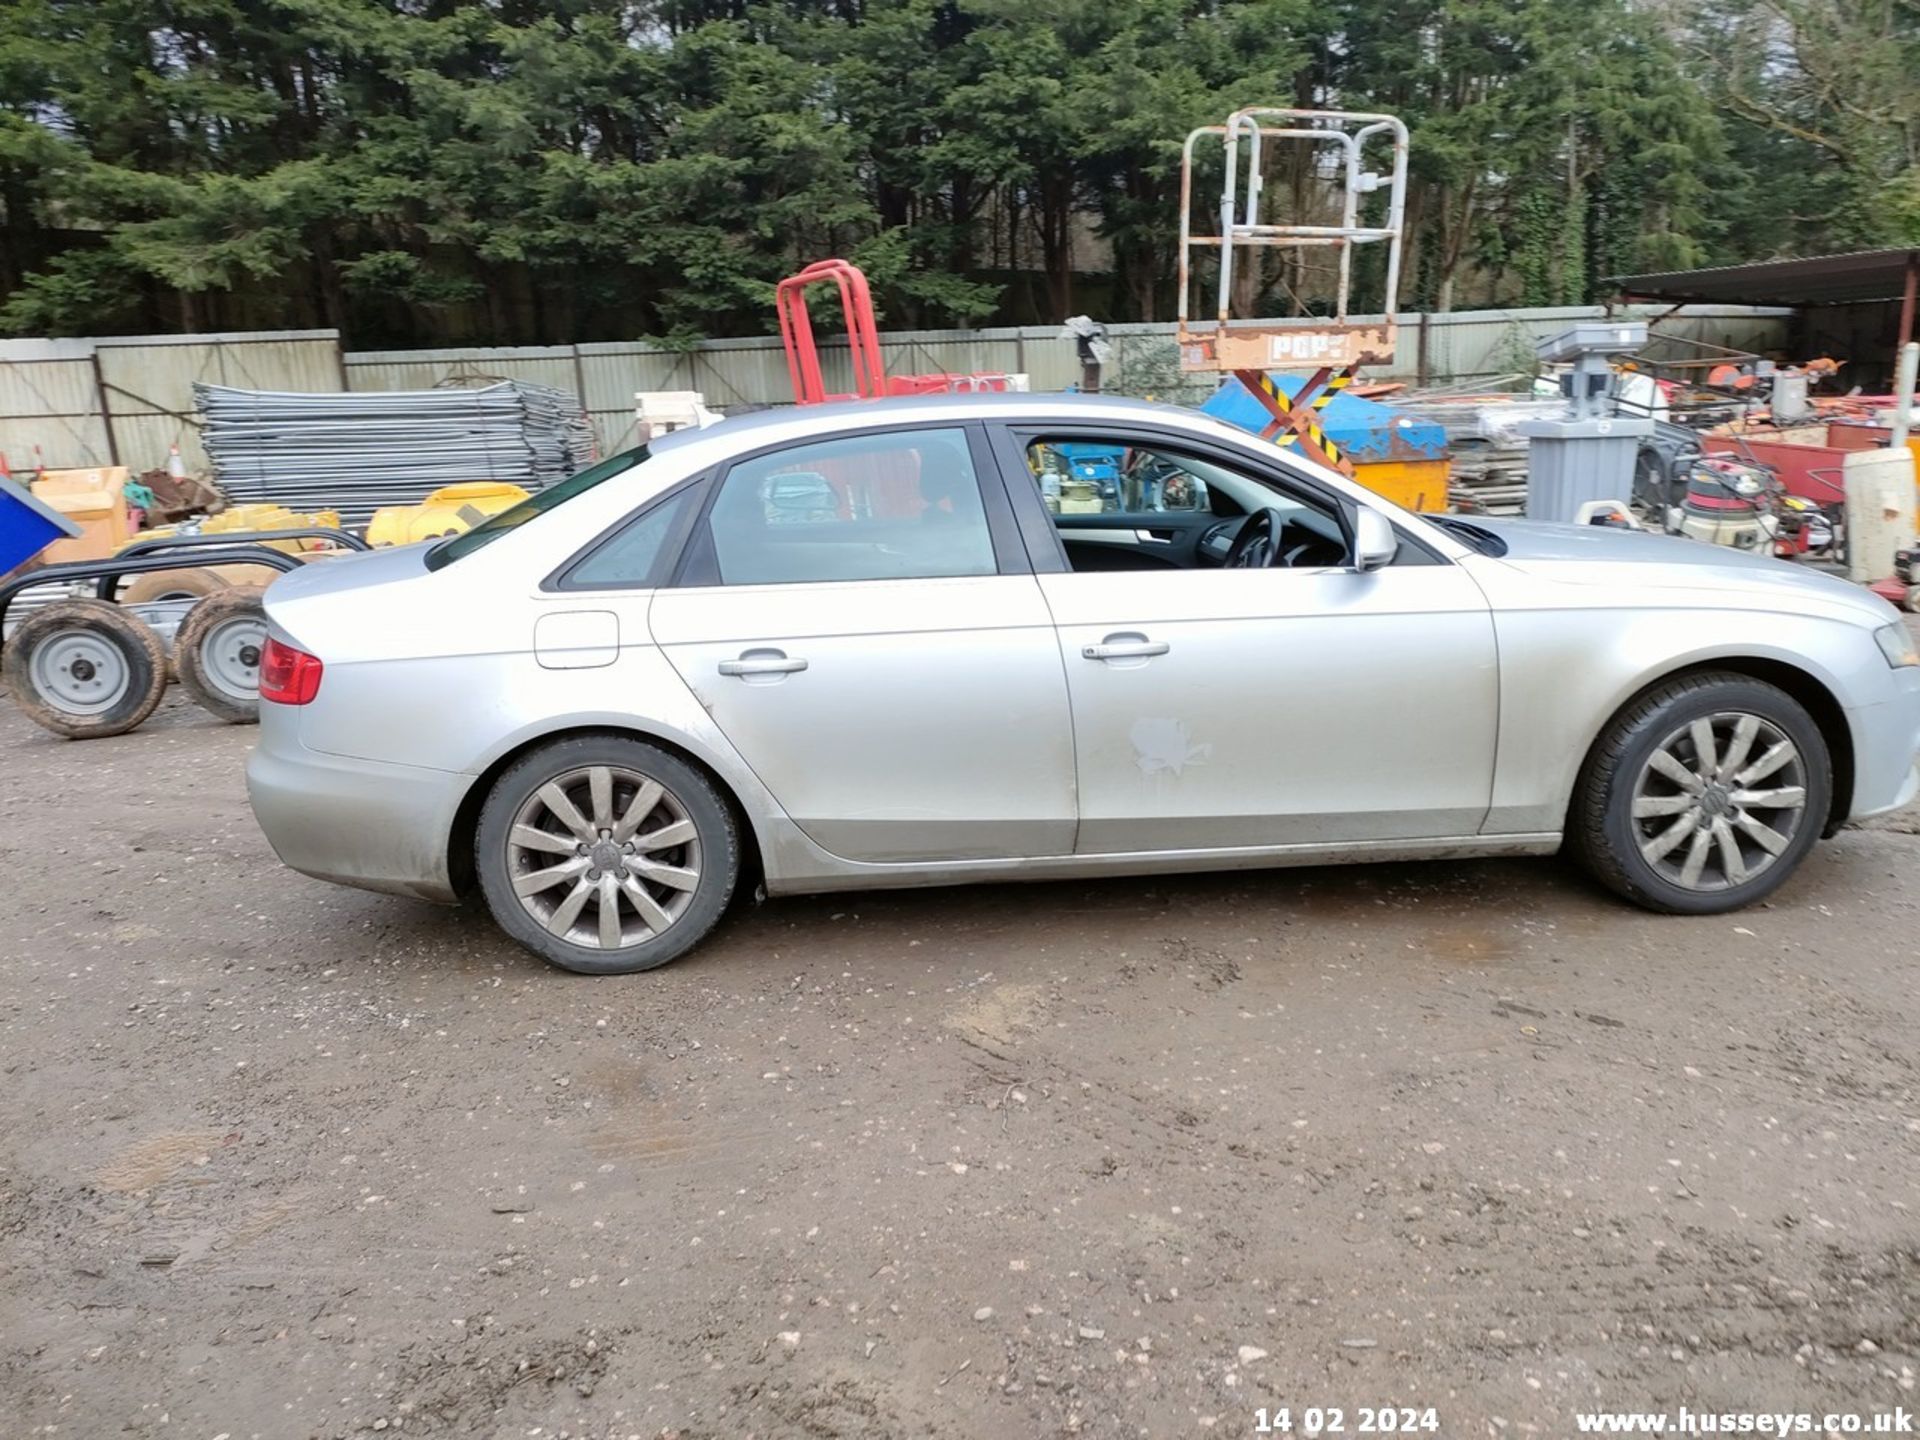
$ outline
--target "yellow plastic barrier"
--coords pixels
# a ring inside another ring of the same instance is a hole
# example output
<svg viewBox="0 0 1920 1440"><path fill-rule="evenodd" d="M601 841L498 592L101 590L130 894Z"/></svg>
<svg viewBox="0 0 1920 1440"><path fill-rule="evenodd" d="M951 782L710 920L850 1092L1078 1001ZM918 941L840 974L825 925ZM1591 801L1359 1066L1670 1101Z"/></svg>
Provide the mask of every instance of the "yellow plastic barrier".
<svg viewBox="0 0 1920 1440"><path fill-rule="evenodd" d="M500 482L469 482L439 488L414 506L383 507L374 513L365 536L374 547L403 545L464 532L483 520L529 498L529 492L516 485Z"/></svg>

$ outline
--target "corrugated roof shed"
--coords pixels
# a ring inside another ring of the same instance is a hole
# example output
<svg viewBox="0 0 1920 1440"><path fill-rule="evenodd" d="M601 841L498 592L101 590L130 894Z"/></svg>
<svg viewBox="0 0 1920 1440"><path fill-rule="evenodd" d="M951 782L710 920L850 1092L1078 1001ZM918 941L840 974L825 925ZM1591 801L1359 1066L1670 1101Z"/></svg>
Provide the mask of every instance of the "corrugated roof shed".
<svg viewBox="0 0 1920 1440"><path fill-rule="evenodd" d="M1920 272L1920 249L1880 249L1825 256L1771 260L1736 266L1612 277L1622 293L1633 298L1670 301L1808 306L1899 300L1910 294L1910 276Z"/></svg>

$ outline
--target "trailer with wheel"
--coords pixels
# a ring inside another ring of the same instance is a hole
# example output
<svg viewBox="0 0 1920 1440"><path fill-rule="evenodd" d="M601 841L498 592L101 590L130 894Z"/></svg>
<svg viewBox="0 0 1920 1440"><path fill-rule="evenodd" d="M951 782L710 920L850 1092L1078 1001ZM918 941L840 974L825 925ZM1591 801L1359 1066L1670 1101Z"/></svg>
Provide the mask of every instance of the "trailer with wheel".
<svg viewBox="0 0 1920 1440"><path fill-rule="evenodd" d="M369 549L362 538L336 529L304 527L252 533L176 534L135 541L108 557L34 566L29 562L52 542L77 533L72 523L5 476L0 481L0 677L22 711L42 726L69 739L121 734L143 722L159 704L170 674L168 654L152 610L178 601L124 603L123 581L191 568L249 564L285 573L304 563L305 555L276 547L276 542L321 539L343 549ZM171 670L187 693L206 711L232 724L257 720L259 664L266 640L260 585L232 585L192 599L174 634Z"/></svg>

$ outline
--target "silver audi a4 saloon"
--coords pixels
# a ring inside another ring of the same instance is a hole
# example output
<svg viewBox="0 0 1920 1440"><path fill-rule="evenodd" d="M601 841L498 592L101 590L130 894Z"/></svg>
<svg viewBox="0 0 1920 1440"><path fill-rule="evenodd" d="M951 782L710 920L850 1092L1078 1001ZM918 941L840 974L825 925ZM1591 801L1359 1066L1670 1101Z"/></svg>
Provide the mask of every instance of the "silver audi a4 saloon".
<svg viewBox="0 0 1920 1440"><path fill-rule="evenodd" d="M454 538L314 564L271 585L259 739L247 772L257 818L285 864L325 880L447 902L477 892L504 930L555 965L597 974L650 969L698 943L744 883L771 893L1572 850L1603 883L1646 908L1693 915L1741 907L1775 890L1823 833L1912 798L1920 733L1920 659L1894 610L1868 592L1788 563L1654 534L1407 513L1344 478L1193 411L1097 397L966 394L789 409L674 433L597 465Z"/></svg>

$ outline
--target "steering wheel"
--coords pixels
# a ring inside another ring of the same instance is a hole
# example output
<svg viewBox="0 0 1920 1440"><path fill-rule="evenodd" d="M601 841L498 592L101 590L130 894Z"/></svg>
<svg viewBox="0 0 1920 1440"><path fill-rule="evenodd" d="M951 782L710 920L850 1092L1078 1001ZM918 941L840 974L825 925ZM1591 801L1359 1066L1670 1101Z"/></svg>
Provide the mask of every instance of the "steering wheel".
<svg viewBox="0 0 1920 1440"><path fill-rule="evenodd" d="M1278 554L1278 537L1283 518L1274 508L1262 508L1249 513L1239 528L1222 563L1223 568L1265 568L1275 564Z"/></svg>

